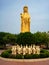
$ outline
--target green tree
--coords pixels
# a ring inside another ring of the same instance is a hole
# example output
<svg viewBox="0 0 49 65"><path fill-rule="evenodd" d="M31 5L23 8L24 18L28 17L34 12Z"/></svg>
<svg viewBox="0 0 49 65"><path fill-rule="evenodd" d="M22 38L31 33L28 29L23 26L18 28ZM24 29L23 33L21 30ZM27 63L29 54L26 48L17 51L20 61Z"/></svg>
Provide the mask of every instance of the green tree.
<svg viewBox="0 0 49 65"><path fill-rule="evenodd" d="M17 38L17 42L20 46L22 44L23 45L27 45L25 44L30 45L33 43L33 34L29 32L25 32L27 33L20 33Z"/></svg>
<svg viewBox="0 0 49 65"><path fill-rule="evenodd" d="M42 39L41 32L38 32L34 33L34 42L36 45L40 45L42 43Z"/></svg>
<svg viewBox="0 0 49 65"><path fill-rule="evenodd" d="M0 47L4 48L3 47L5 48L6 45L4 39L3 38L8 34L10 34L5 32L0 32Z"/></svg>
<svg viewBox="0 0 49 65"><path fill-rule="evenodd" d="M12 34L9 34L7 35L3 38L5 43L8 44L15 44L16 42L16 38L17 40L16 35Z"/></svg>

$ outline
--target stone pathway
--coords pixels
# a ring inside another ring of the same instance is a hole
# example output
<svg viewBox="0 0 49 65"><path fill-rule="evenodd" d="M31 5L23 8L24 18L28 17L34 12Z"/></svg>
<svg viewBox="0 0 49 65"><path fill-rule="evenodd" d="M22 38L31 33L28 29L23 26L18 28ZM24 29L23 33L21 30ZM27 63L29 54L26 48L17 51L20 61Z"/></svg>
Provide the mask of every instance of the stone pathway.
<svg viewBox="0 0 49 65"><path fill-rule="evenodd" d="M49 65L49 60L43 61L31 62L21 62L11 61L7 61L0 59L0 65Z"/></svg>
<svg viewBox="0 0 49 65"><path fill-rule="evenodd" d="M49 65L49 58L41 59L37 59L25 60L17 59L19 60L15 59L9 59L0 57L0 65Z"/></svg>

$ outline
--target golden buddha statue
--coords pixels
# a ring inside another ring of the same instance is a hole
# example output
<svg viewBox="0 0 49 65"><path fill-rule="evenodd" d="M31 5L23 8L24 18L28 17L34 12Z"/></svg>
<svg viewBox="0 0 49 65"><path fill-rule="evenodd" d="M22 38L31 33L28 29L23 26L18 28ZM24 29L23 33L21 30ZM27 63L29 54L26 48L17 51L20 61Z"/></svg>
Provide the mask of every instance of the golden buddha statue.
<svg viewBox="0 0 49 65"><path fill-rule="evenodd" d="M30 16L28 12L28 7L26 6L24 6L23 11L23 13L21 13L21 33L28 32L30 32Z"/></svg>

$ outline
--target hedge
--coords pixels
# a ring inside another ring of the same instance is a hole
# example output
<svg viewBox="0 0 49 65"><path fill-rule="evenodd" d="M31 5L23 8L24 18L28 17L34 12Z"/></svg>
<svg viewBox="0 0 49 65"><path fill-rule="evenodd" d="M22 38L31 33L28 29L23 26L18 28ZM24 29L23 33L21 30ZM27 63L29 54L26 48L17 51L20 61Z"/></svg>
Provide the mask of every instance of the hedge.
<svg viewBox="0 0 49 65"><path fill-rule="evenodd" d="M1 56L5 58L9 58L20 59L30 59L43 58L48 58L49 56L49 52L46 50L41 50L41 53L39 54L28 54L24 55L20 54L13 55L11 54L11 50L7 50L7 51L2 52Z"/></svg>

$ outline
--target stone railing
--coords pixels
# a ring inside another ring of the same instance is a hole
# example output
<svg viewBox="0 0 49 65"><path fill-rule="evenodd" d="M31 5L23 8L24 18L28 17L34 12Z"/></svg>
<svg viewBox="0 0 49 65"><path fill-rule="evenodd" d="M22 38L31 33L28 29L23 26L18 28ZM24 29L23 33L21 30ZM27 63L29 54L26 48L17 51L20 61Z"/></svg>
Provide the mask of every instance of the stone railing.
<svg viewBox="0 0 49 65"><path fill-rule="evenodd" d="M13 55L20 54L26 55L27 54L40 54L40 47L38 46L32 45L34 46L30 45L32 46L26 46L28 45L24 46L20 45L22 46L16 45L17 46L12 46L12 50L11 48L12 52Z"/></svg>

